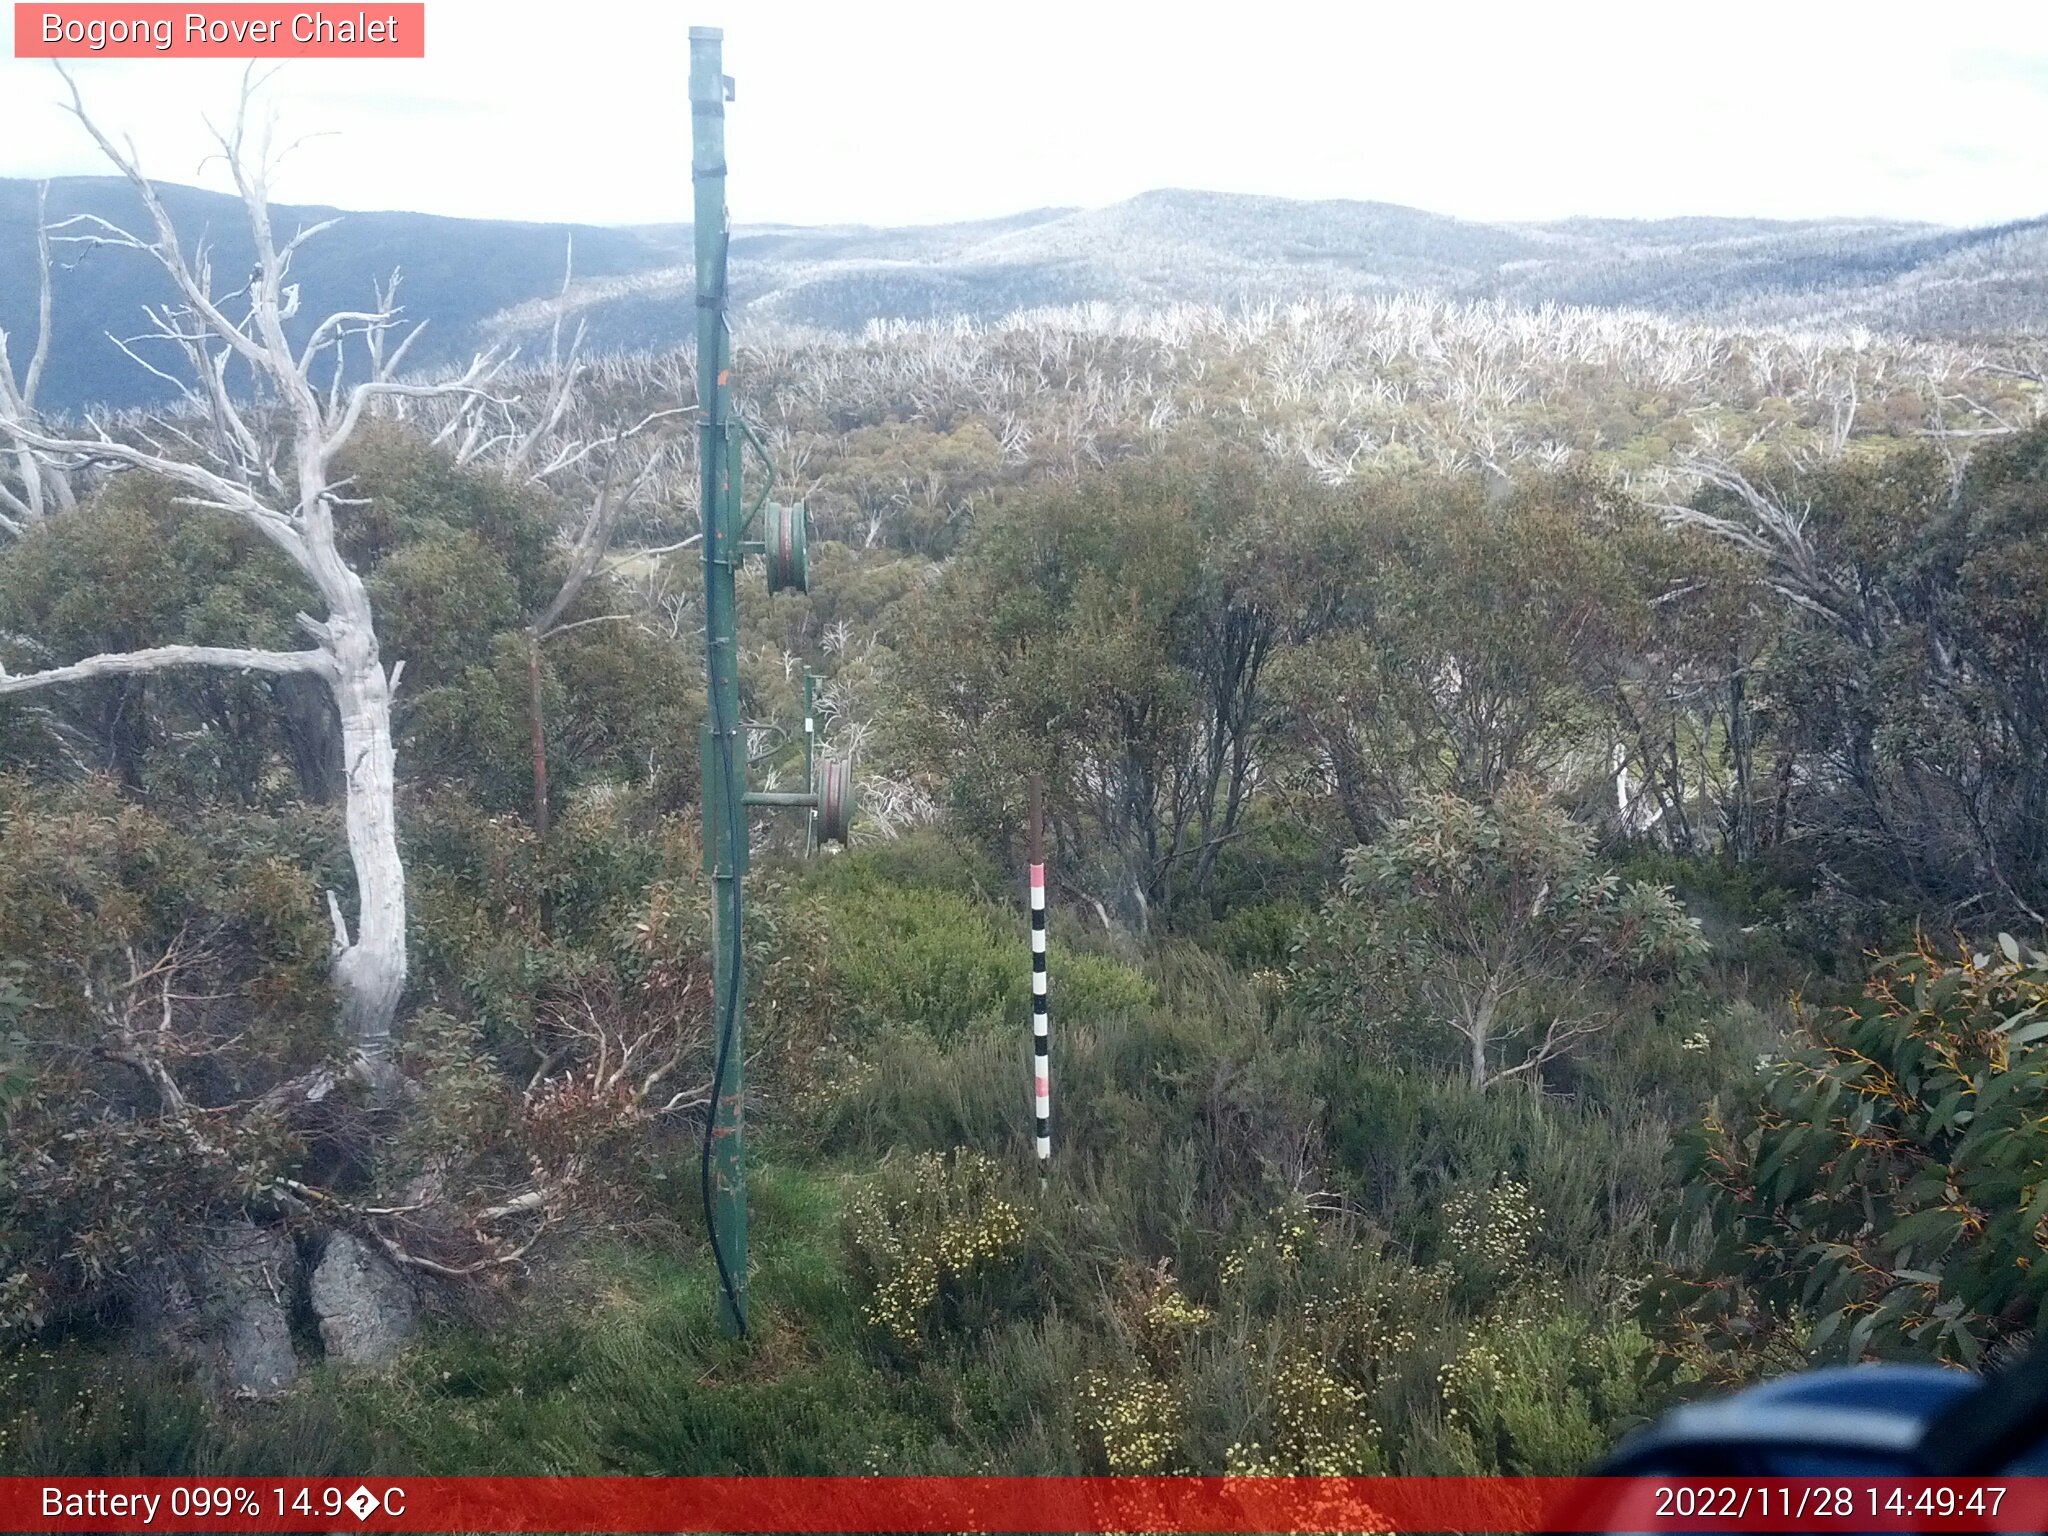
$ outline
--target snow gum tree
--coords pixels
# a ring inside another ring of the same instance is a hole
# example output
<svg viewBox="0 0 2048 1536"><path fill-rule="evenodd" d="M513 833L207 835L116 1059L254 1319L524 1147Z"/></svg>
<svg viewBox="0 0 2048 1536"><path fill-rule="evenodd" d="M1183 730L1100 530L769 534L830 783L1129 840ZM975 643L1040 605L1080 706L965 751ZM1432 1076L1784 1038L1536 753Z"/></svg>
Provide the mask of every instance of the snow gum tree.
<svg viewBox="0 0 2048 1536"><path fill-rule="evenodd" d="M337 542L337 517L350 506L335 460L380 400L481 394L494 365L480 357L460 377L433 382L403 381L399 372L418 327L404 327L393 277L367 309L332 313L306 329L288 327L299 308L292 259L326 224L302 228L281 242L272 226L266 182L272 161L267 134L254 146L245 137L252 95L246 86L233 128L220 137L222 157L243 204L255 253L255 266L241 286L223 292L204 242L185 244L131 146L119 146L92 120L73 84L70 109L140 198L146 221L134 231L90 215L56 225L56 241L141 252L169 279L168 301L148 309L144 335L116 341L137 363L177 387L182 399L169 412L142 422L91 422L84 432L67 432L39 419L15 391L0 418L0 442L32 457L60 482L96 471L143 470L178 487L183 505L224 511L247 524L283 553L316 595L321 611L297 618L311 644L297 651L177 644L100 654L22 674L0 673L0 696L90 679L192 667L319 679L338 712L343 759L346 840L357 887L354 926L331 890L332 974L355 1073L383 1094L395 1084L391 1030L406 982L406 883L395 830L392 701L403 662L388 666L381 654L367 586Z"/></svg>
<svg viewBox="0 0 2048 1536"><path fill-rule="evenodd" d="M1551 803L1528 780L1516 779L1483 802L1449 794L1422 797L1409 814L1346 856L1343 887L1325 913L1323 962L1357 995L1404 996L1456 1037L1468 1082L1476 1090L1518 1076L1540 1077L1545 1067L1612 1020L1610 984L1687 970L1706 953L1699 926L1666 889L1623 879L1596 866L1591 832Z"/></svg>

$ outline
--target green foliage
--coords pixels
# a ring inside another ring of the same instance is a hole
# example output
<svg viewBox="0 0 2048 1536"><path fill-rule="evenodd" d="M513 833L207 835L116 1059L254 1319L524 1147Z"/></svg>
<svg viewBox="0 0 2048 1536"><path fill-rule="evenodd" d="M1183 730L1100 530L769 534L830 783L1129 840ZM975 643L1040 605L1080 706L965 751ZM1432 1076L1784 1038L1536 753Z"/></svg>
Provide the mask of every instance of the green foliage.
<svg viewBox="0 0 2048 1536"><path fill-rule="evenodd" d="M1530 1204L1546 1214L1537 1228L1533 1262L1521 1277L1536 1283L1562 1273L1579 1294L1595 1294L1608 1276L1629 1274L1656 1240L1656 1227L1672 1194L1665 1122L1643 1113L1624 1088L1606 1103L1574 1105L1517 1094L1475 1093L1461 1080L1397 1070L1343 1053L1327 1064L1319 1087L1331 1104L1326 1124L1332 1162L1345 1174L1345 1188L1410 1251L1445 1258L1444 1205L1461 1189L1490 1189L1498 1179L1525 1186Z"/></svg>
<svg viewBox="0 0 2048 1536"><path fill-rule="evenodd" d="M700 688L677 649L625 624L600 624L558 635L541 646L538 686L552 805L564 807L581 792L605 795L625 790L647 790L662 809L681 809L695 796L697 772L696 753L678 750L678 743L694 740L701 713ZM530 813L534 791L532 740L535 697L531 640L523 630L507 630L493 637L483 654L441 683L422 686L404 715L406 755L415 778L454 783L482 808Z"/></svg>
<svg viewBox="0 0 2048 1536"><path fill-rule="evenodd" d="M517 816L486 814L464 798L443 794L418 801L406 832L405 851L414 874L414 975L443 1006L475 1013L492 1034L531 1026L538 994L602 972L628 990L655 982L670 1001L685 984L655 969L695 955L704 932L700 898L685 891L695 873L696 846L688 826L618 800L575 806L545 843Z"/></svg>
<svg viewBox="0 0 2048 1536"><path fill-rule="evenodd" d="M1343 894L1330 900L1310 955L1305 996L1313 1008L1353 1028L1385 1026L1387 1006L1415 1008L1431 1026L1449 1025L1473 1087L1522 1073L1539 1074L1575 1040L1603 1026L1612 1010L1607 982L1681 976L1706 950L1698 926L1664 889L1621 879L1595 866L1591 832L1548 802L1533 784L1517 778L1484 803L1447 795L1426 798L1378 839L1347 854Z"/></svg>
<svg viewBox="0 0 2048 1536"><path fill-rule="evenodd" d="M446 680L451 665L518 621L520 610L518 589L506 562L470 527L435 529L432 538L398 545L376 566L369 582L371 601L378 620L380 645L407 659L408 671L419 668L416 686L431 687Z"/></svg>
<svg viewBox="0 0 2048 1536"><path fill-rule="evenodd" d="M968 510L1002 478L1004 456L1001 445L983 422L970 418L953 425L890 421L846 430L834 445L838 471L833 488L812 501L813 514L827 524L840 520L851 535L862 522L887 531L888 543L932 558L950 554L959 542Z"/></svg>
<svg viewBox="0 0 2048 1536"><path fill-rule="evenodd" d="M1623 646L1642 584L1631 557L1655 533L1641 509L1594 482L1566 477L1532 477L1513 496L1492 496L1479 481L1415 477L1364 484L1330 512L1303 557L1303 581L1327 616L1275 661L1276 683L1292 715L1292 740L1329 775L1337 805L1357 840L1370 839L1382 817L1401 814L1415 794L1454 793L1484 800L1516 775L1552 777L1599 724L1602 667Z"/></svg>
<svg viewBox="0 0 2048 1536"><path fill-rule="evenodd" d="M1265 971L1281 971L1291 962L1303 931L1313 921L1314 910L1297 900L1286 899L1238 906L1207 929L1202 937L1205 947L1238 968Z"/></svg>
<svg viewBox="0 0 2048 1536"><path fill-rule="evenodd" d="M943 1040L956 1039L983 1022L1022 1026L1029 1008L1029 957L1025 917L963 892L963 885L980 886L979 872L965 856L927 842L921 847L938 859L928 880L923 858L884 846L835 859L810 881L807 918L821 952L822 987L812 1006L829 1008L853 1039L898 1027ZM1149 1006L1156 994L1141 976L1111 958L1057 946L1049 956L1050 988L1062 1020L1089 1021Z"/></svg>
<svg viewBox="0 0 2048 1536"><path fill-rule="evenodd" d="M6 1133L0 1151L0 1330L33 1327L106 1302L118 1287L180 1246L208 1214L235 1211L297 1165L302 1147L262 1097L281 1080L317 1065L336 1045L327 1011L325 926L314 888L295 861L279 855L285 829L256 822L175 827L100 781L48 792L0 778L0 953L11 957L0 992Z"/></svg>
<svg viewBox="0 0 2048 1536"><path fill-rule="evenodd" d="M1048 1200L1032 1199L1022 1032L969 1030L948 1042L898 1029L856 1043L847 1083L830 1113L788 1104L774 1071L757 1078L764 1127L754 1169L753 1341L742 1347L721 1336L708 1264L692 1236L694 1184L601 1164L606 1185L666 1188L684 1261L601 1248L535 1273L530 1294L433 1334L388 1378L329 1375L266 1417L196 1404L188 1390L140 1372L131 1393L182 1437L135 1438L172 1466L257 1467L321 1423L357 1464L451 1472L639 1472L703 1466L764 1472L1043 1471L1154 1467L1216 1472L1551 1469L1575 1436L1610 1434L1635 1410L1616 1385L1602 1398L1544 1354L1526 1392L1558 1408L1559 1439L1545 1441L1503 1407L1514 1432L1477 1438L1447 1425L1437 1368L1494 1333L1493 1317L1555 1316L1558 1337L1597 1332L1604 1272L1627 1262L1607 1212L1665 1199L1662 1186L1638 1190L1621 1134L1590 1113L1389 1073L1309 1035L1275 1034L1260 988L1205 955L1175 946L1147 963L1156 1004L1060 1028L1061 1139ZM636 910L629 893L649 875L624 828L566 824L565 878L514 821L468 822L437 806L421 847L435 850L434 952L520 889L560 892L562 932L589 946ZM409 1023L408 1058L443 1154L506 1149L499 1067L518 1036L453 993ZM755 909L800 966L823 936L787 918L788 904L866 893L877 870L914 877L918 857L884 848L824 864L792 887L768 885ZM100 1394L67 1431L83 1468L141 1432ZM1433 1093L1433 1111L1356 1124L1345 1118L1400 1102ZM817 1144L784 1133L811 1113L839 1128ZM1316 1088L1342 1082L1341 1115L1325 1111ZM937 879L971 886L935 847ZM1496 1253L1519 1212L1528 1241ZM1538 1279L1554 1288L1539 1314L1528 1309ZM1525 1169L1526 1196L1491 1169ZM1482 1286L1521 1255L1516 1282ZM824 1086L822 1062L796 1082ZM438 991L443 959L421 968ZM1322 1190L1311 1212L1293 1190ZM457 894L476 914L455 924Z"/></svg>
<svg viewBox="0 0 2048 1536"><path fill-rule="evenodd" d="M695 838L689 825L623 795L574 802L544 841L518 816L487 816L465 798L444 792L416 803L405 842L414 879L413 986L420 1005L403 1033L403 1060L416 1088L412 1113L382 1149L377 1175L397 1187L426 1176L463 1188L546 1187L560 1197L550 1219L562 1226L598 1219L616 1230L667 1229L696 1129L684 1111L709 1053L708 913Z"/></svg>
<svg viewBox="0 0 2048 1536"><path fill-rule="evenodd" d="M924 828L889 840L863 845L838 856L817 861L804 873L804 886L813 891L851 894L882 887L914 887L958 895L987 897L1006 886L1008 877L989 859L961 841Z"/></svg>
<svg viewBox="0 0 2048 1536"><path fill-rule="evenodd" d="M517 608L527 612L546 600L559 585L560 565L551 508L544 493L458 467L450 454L399 423L370 422L358 429L337 468L350 478L351 495L362 499L342 525L343 551L359 568L378 569L410 546L418 555L453 538L475 539L470 548L487 562L486 572L447 573L473 591L509 586ZM488 640L490 630L465 631L432 624L440 646L470 647Z"/></svg>
<svg viewBox="0 0 2048 1536"><path fill-rule="evenodd" d="M335 1391L302 1393L255 1411L222 1411L176 1369L99 1342L73 1341L60 1346L30 1343L0 1351L0 1476L246 1476L281 1466L315 1477L405 1470L360 1399Z"/></svg>
<svg viewBox="0 0 2048 1536"><path fill-rule="evenodd" d="M1616 1429L1640 1417L1645 1403L1635 1366L1648 1347L1648 1337L1630 1323L1603 1324L1568 1315L1534 1320L1508 1319L1473 1334L1441 1372L1445 1422L1454 1437L1468 1445L1474 1464L1503 1475L1558 1476L1582 1472L1611 1449Z"/></svg>
<svg viewBox="0 0 2048 1536"><path fill-rule="evenodd" d="M175 505L176 488L143 478L118 481L90 505L44 523L0 553L0 663L15 671L29 671L101 653L176 643L297 648L292 615L311 601L303 583L278 552L235 518ZM13 756L29 765L64 766L83 753L92 768L112 773L131 788L259 805L277 800L276 758L289 755L288 722L280 720L275 700L291 683L221 672L189 671L100 680L26 700L0 700L0 761Z"/></svg>
<svg viewBox="0 0 2048 1536"><path fill-rule="evenodd" d="M905 759L939 784L962 829L992 849L1007 849L1020 829L1022 807L1015 790L1033 770L1046 772L1051 830L1065 869L1143 922L1145 911L1208 892L1221 848L1239 832L1261 746L1278 726L1263 678L1281 626L1304 600L1293 588L1298 563L1276 552L1310 540L1327 497L1307 479L1222 454L1140 462L1068 486L1007 498L980 518L966 546L915 611L900 648L891 736Z"/></svg>
<svg viewBox="0 0 2048 1536"><path fill-rule="evenodd" d="M998 934L990 911L978 901L937 892L881 886L832 902L827 919L828 961L851 1027L861 1032L903 1024L943 1038L958 1036L978 1020L1008 1018L1019 995L1018 979L1024 963L1016 936Z"/></svg>
<svg viewBox="0 0 2048 1536"><path fill-rule="evenodd" d="M1673 1359L1704 1357L1723 1369L1788 1337L1821 1354L1852 1359L1874 1354L1907 1354L1971 1364L2048 1322L2048 1289L2040 1259L2048 1234L2048 959L2002 936L1996 953L1943 958L1927 947L1880 964L1860 1004L1807 1018L1800 1047L1762 1065L1758 1099L1735 1118L1711 1114L1686 1149L1689 1210L1703 1210L1713 1223L1714 1246L1700 1278L1674 1277L1663 1289Z"/></svg>
<svg viewBox="0 0 2048 1536"><path fill-rule="evenodd" d="M1760 668L1765 718L1781 751L1815 767L1786 790L1803 834L1794 850L1807 870L1825 864L1842 918L1867 924L1887 909L1968 920L1983 934L1997 921L2034 923L2048 898L2048 830L2038 810L2048 789L2048 712L2037 684L2048 654L2048 426L2039 425L1978 451L1959 478L1933 448L1848 460L1785 487L1800 508L1803 549L1773 556L1774 575L1800 563L1815 579L1790 585L1809 599Z"/></svg>

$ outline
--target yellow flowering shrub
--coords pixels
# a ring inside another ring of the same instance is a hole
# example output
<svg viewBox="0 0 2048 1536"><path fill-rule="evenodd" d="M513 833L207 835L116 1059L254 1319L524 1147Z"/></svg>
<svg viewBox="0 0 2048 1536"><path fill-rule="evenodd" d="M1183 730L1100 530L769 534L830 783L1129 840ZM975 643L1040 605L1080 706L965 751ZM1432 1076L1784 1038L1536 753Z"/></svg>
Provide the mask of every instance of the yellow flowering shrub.
<svg viewBox="0 0 2048 1536"><path fill-rule="evenodd" d="M1314 1223L1299 1209L1285 1209L1275 1213L1273 1229L1257 1234L1225 1256L1218 1269L1218 1281L1227 1299L1242 1304L1258 1286L1282 1283L1296 1276L1305 1258L1314 1252L1318 1239Z"/></svg>
<svg viewBox="0 0 2048 1536"><path fill-rule="evenodd" d="M1611 1442L1610 1427L1640 1414L1643 1405L1636 1363L1646 1351L1648 1339L1633 1323L1605 1323L1562 1315L1545 1320L1502 1319L1467 1341L1439 1375L1446 1429L1469 1443L1476 1467L1483 1472L1519 1475L1558 1475L1575 1472L1599 1457Z"/></svg>
<svg viewBox="0 0 2048 1536"><path fill-rule="evenodd" d="M993 1157L960 1148L949 1157L928 1151L884 1168L857 1189L847 1204L845 1231L851 1269L870 1291L862 1313L867 1322L902 1348L913 1351L923 1346L946 1294L1015 1259L1023 1244L1023 1221L1018 1208L999 1194L1000 1174Z"/></svg>
<svg viewBox="0 0 2048 1536"><path fill-rule="evenodd" d="M1427 1284L1411 1286L1398 1295L1387 1295L1382 1288L1371 1293L1353 1290L1333 1296L1311 1298L1303 1307L1302 1336L1319 1340L1329 1358L1352 1380L1375 1381L1383 1369L1394 1367L1416 1347L1417 1336L1413 1325L1400 1320L1406 1314L1399 1303L1415 1293L1427 1294Z"/></svg>
<svg viewBox="0 0 2048 1536"><path fill-rule="evenodd" d="M1142 1355L1155 1371L1169 1373L1182 1361L1188 1345L1214 1322L1215 1312L1186 1296L1167 1259L1147 1268L1127 1267L1123 1276L1124 1295L1120 1308Z"/></svg>
<svg viewBox="0 0 2048 1536"><path fill-rule="evenodd" d="M1263 1440L1234 1443L1226 1453L1227 1476L1367 1476L1382 1470L1375 1445L1379 1431L1365 1407L1366 1392L1346 1381L1330 1363L1306 1349L1291 1347L1279 1355L1271 1379L1270 1431Z"/></svg>
<svg viewBox="0 0 2048 1536"><path fill-rule="evenodd" d="M1492 1419L1494 1402L1502 1387L1503 1367L1499 1352L1487 1343L1474 1343L1439 1368L1439 1383L1444 1403L1444 1417L1447 1425L1475 1437Z"/></svg>
<svg viewBox="0 0 2048 1536"><path fill-rule="evenodd" d="M1152 1475L1185 1472L1182 1451L1186 1429L1186 1409L1170 1385L1143 1374L1120 1379L1093 1371L1082 1378L1078 1419L1112 1475Z"/></svg>
<svg viewBox="0 0 2048 1536"><path fill-rule="evenodd" d="M1547 1213L1533 1201L1527 1184L1511 1177L1501 1177L1490 1186L1466 1188L1452 1193L1442 1205L1439 1264L1449 1276L1453 1298L1469 1308L1486 1312L1511 1299L1517 1311L1552 1311L1562 1300L1562 1290L1556 1275L1538 1262L1536 1247Z"/></svg>

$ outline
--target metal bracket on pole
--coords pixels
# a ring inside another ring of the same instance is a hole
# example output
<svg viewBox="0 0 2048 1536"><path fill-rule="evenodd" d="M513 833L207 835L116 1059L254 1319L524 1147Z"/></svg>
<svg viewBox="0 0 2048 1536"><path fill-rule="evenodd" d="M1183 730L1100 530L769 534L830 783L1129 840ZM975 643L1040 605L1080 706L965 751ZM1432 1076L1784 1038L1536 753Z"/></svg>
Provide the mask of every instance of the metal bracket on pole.
<svg viewBox="0 0 2048 1536"><path fill-rule="evenodd" d="M803 708L802 727L804 751L805 782L815 786L817 782L815 761L816 733L815 703L818 678L806 668L803 674ZM806 820L805 853L807 857L815 851L818 839L817 813L815 806Z"/></svg>

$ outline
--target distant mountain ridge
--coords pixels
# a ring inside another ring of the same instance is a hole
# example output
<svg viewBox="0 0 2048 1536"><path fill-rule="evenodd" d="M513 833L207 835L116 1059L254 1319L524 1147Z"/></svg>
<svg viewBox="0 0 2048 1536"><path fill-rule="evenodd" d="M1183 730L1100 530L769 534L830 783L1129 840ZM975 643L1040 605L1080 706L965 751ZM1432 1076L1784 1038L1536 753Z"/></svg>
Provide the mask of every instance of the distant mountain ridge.
<svg viewBox="0 0 2048 1536"><path fill-rule="evenodd" d="M1392 204L1159 190L1102 209L1046 208L995 219L916 227L756 225L736 228L732 249L734 298L748 322L855 331L871 320L992 319L1023 309L1091 302L1146 306L1189 301L1230 305L1333 295L1427 292L1454 299L1630 308L1721 322L1867 327L1955 335L2048 330L2048 218L1974 229L1874 220L1775 221L1706 217L1637 221L1585 218L1533 224L1472 222ZM690 334L693 307L689 226L594 227L356 212L301 250L302 320L366 299L373 282L402 267L408 312L432 323L413 354L423 367L456 362L484 343L530 344L564 308L588 325L593 346L624 350L670 346ZM57 334L41 403L55 411L154 403L163 391L105 338L137 332L141 306L165 296L149 264L134 252L66 246L57 283ZM20 354L33 322L34 182L0 179L0 322ZM186 239L209 238L216 272L233 288L252 260L240 208L225 195L165 184L163 194ZM64 178L50 184L50 218L88 213L131 224L139 209L118 178ZM338 215L330 207L276 207L279 230ZM560 299L565 249L574 241L574 283Z"/></svg>

